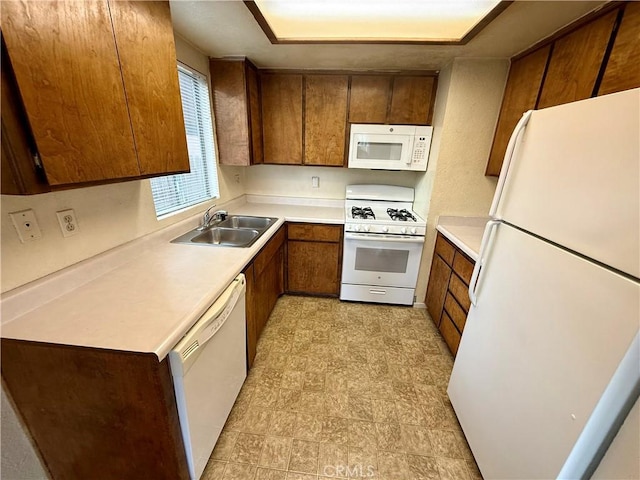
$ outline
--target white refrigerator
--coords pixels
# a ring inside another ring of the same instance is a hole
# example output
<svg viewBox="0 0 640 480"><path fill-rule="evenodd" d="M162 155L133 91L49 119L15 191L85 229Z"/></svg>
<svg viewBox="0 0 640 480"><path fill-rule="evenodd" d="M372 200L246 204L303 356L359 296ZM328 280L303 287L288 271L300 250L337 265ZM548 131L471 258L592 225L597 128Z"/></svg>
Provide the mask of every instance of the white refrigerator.
<svg viewBox="0 0 640 480"><path fill-rule="evenodd" d="M484 479L640 478L639 424L636 406L640 388L640 89L636 89L532 112L524 115L512 136L508 148L469 292L472 302L448 388L448 394Z"/></svg>

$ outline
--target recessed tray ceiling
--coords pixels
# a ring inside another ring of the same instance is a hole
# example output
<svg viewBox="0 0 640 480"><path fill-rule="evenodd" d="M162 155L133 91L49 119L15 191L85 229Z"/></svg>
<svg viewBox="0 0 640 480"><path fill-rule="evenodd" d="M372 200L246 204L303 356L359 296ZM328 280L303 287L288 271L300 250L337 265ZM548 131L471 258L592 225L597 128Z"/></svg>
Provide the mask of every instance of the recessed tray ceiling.
<svg viewBox="0 0 640 480"><path fill-rule="evenodd" d="M272 43L410 43L463 44L507 7L510 3L497 0L287 0L255 0L245 2Z"/></svg>

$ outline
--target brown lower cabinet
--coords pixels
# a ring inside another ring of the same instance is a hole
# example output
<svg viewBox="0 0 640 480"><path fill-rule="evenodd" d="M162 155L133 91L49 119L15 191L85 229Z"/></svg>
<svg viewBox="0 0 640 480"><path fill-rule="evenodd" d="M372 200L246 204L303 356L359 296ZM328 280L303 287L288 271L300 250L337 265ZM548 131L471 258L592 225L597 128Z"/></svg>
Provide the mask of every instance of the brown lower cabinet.
<svg viewBox="0 0 640 480"><path fill-rule="evenodd" d="M168 357L160 363L154 354L147 354L3 339L1 345L2 378L44 461L45 466L53 479L189 479Z"/></svg>
<svg viewBox="0 0 640 480"><path fill-rule="evenodd" d="M274 307L278 297L284 293L284 268L285 228L283 225L254 258L252 262L244 269L247 287L246 296L247 360L248 368L252 366L256 351L257 342L269 316Z"/></svg>
<svg viewBox="0 0 640 480"><path fill-rule="evenodd" d="M457 352L470 306L470 301L468 295L468 289L475 262L447 240L442 234L438 233L432 263L425 301L428 312L454 356Z"/></svg>
<svg viewBox="0 0 640 480"><path fill-rule="evenodd" d="M292 293L333 296L339 296L340 284L342 248L342 235L343 229L341 225L328 225L297 223L289 223L287 227L287 292Z"/></svg>

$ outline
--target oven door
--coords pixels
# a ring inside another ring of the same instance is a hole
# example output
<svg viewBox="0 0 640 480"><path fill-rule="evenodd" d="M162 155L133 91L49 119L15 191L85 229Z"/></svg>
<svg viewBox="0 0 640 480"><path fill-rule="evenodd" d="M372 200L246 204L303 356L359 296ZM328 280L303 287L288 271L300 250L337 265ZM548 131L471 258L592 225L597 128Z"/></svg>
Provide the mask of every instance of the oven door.
<svg viewBox="0 0 640 480"><path fill-rule="evenodd" d="M390 135L362 133L352 133L350 140L348 168L355 168L377 169L398 170L411 169L411 153L413 148L414 136L409 134L396 134Z"/></svg>
<svg viewBox="0 0 640 480"><path fill-rule="evenodd" d="M346 232L344 238L342 283L347 284L415 288L417 280L424 241L424 237L413 237L409 236L356 233Z"/></svg>

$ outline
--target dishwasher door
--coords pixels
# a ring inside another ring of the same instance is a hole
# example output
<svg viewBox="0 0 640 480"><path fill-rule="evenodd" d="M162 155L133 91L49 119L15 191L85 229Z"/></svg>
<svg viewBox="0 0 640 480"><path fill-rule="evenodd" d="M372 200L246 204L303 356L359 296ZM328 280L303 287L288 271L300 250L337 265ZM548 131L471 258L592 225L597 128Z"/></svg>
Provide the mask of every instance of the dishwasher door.
<svg viewBox="0 0 640 480"><path fill-rule="evenodd" d="M246 288L244 275L240 274L205 313L169 354L181 427L191 479L199 479L246 377L246 341L245 296Z"/></svg>

